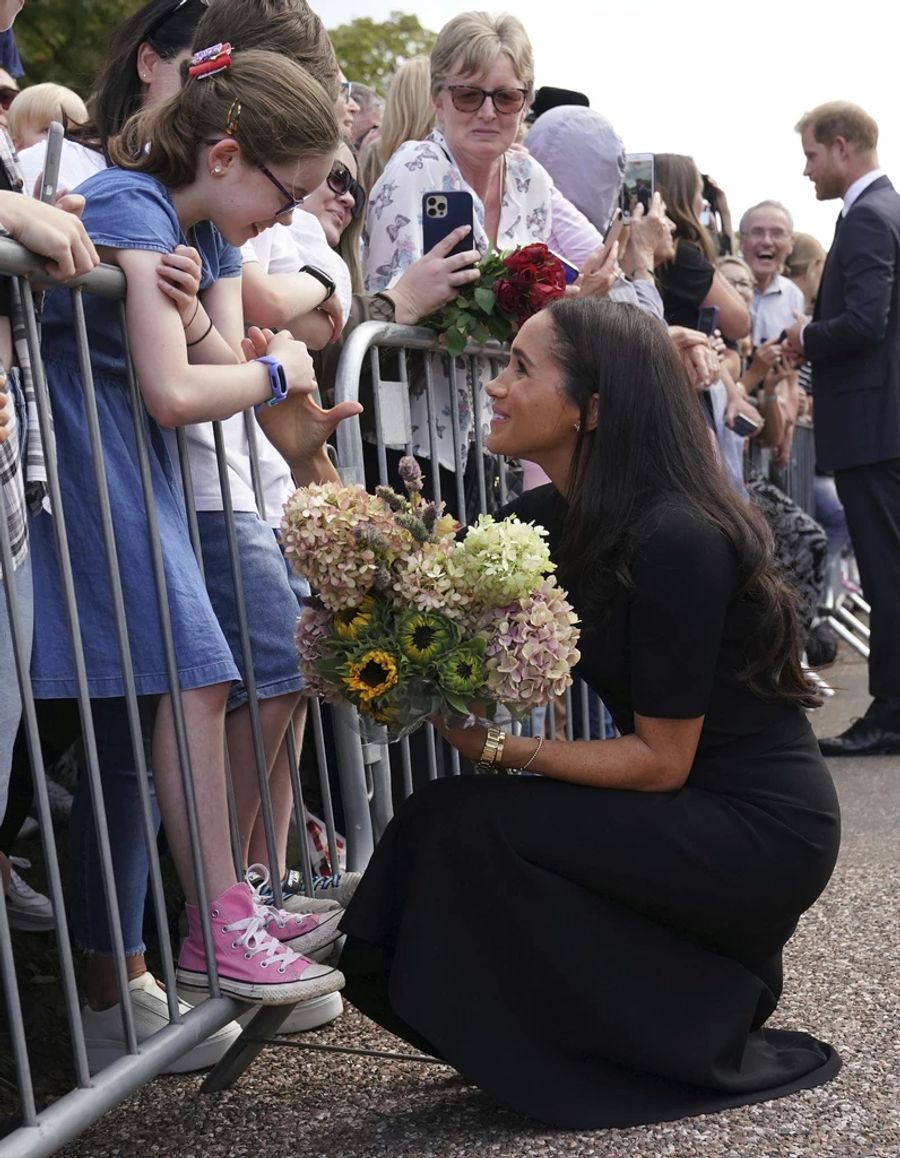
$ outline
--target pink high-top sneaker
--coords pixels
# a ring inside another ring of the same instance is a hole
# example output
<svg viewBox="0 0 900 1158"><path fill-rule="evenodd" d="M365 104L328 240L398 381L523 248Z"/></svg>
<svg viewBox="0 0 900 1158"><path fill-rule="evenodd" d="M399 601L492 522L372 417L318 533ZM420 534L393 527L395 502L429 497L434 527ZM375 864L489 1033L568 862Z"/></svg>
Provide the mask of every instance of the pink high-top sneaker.
<svg viewBox="0 0 900 1158"><path fill-rule="evenodd" d="M246 883L238 883L209 903L209 915L221 991L240 999L268 1004L289 1004L335 992L343 987L345 979L339 971L311 961L267 933L264 916L260 916L250 888ZM199 911L195 906L186 905L188 935L181 946L176 977L179 985L194 989L209 990Z"/></svg>
<svg viewBox="0 0 900 1158"><path fill-rule="evenodd" d="M338 926L343 914L341 908L319 913L294 912L276 908L267 902L269 898L269 873L265 866L258 864L250 867L245 874L245 881L251 889L254 903L254 912L265 924L266 932L280 942L289 946L296 952L311 953L332 943L341 936Z"/></svg>

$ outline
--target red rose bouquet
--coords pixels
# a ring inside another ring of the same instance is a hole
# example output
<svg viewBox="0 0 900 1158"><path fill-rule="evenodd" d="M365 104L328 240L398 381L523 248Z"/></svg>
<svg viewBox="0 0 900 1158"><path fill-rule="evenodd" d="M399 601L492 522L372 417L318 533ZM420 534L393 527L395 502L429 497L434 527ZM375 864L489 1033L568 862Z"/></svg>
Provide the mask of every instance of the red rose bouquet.
<svg viewBox="0 0 900 1158"><path fill-rule="evenodd" d="M462 353L468 341L483 343L492 338L502 342L507 341L529 317L564 294L566 283L562 264L543 243L535 243L508 253L489 252L475 265L481 275L479 281L464 289L442 309L424 320L422 324L435 329L444 335L448 353L454 356Z"/></svg>

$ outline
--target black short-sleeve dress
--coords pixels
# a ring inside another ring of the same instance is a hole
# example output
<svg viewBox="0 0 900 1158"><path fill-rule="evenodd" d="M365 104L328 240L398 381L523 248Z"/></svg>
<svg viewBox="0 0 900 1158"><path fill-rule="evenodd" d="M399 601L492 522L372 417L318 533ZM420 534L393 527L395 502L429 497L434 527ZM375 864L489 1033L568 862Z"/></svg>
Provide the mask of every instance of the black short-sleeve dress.
<svg viewBox="0 0 900 1158"><path fill-rule="evenodd" d="M341 963L350 1000L385 1028L452 1064L464 1077L523 1114L570 1129L647 1124L778 1097L828 1081L841 1066L835 1050L803 1031L765 1028L782 992L782 948L831 875L839 845L839 811L833 786L803 712L785 703L762 701L739 678L758 618L753 606L737 594L736 559L723 535L687 508L673 505L651 516L636 548L630 589L620 588L601 624L583 623L579 674L603 697L621 733L633 731L633 716L705 719L694 765L683 789L658 793L586 787L539 777L455 777L427 784L404 804L382 838L341 926L349 935ZM550 486L526 495L514 506L520 517L547 525L555 543L563 500Z"/></svg>

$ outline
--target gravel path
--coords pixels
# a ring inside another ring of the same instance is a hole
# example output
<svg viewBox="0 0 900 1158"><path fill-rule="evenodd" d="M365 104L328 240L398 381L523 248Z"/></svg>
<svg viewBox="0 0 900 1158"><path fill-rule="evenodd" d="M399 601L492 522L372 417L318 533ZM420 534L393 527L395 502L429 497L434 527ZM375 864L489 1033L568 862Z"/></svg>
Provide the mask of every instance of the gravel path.
<svg viewBox="0 0 900 1158"><path fill-rule="evenodd" d="M782 1100L652 1127L578 1134L545 1130L503 1109L443 1066L403 1063L277 1047L267 1048L237 1085L223 1095L197 1096L199 1077L162 1078L143 1089L63 1152L70 1158L106 1158L141 1155L192 1158L251 1156L322 1158L538 1158L556 1155L599 1158L893 1158L900 1154L900 934L896 904L900 889L900 758L834 761L833 769L844 809L845 840L834 879L818 904L803 920L786 953L785 993L773 1024L810 1030L837 1046L845 1063L839 1077L829 1085ZM819 735L840 731L865 702L863 666L850 658L829 677L844 689L814 719ZM291 1040L391 1050L397 1042L351 1010L331 1027Z"/></svg>

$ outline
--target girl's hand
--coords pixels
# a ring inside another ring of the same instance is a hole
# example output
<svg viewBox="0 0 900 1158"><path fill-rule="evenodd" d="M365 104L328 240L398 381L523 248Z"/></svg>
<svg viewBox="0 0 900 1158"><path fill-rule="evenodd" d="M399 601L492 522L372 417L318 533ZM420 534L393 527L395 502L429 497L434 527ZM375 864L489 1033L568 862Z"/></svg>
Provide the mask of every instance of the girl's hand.
<svg viewBox="0 0 900 1158"><path fill-rule="evenodd" d="M342 420L363 412L359 402L343 402L329 409L321 408L312 396L317 387L313 364L304 344L294 339L285 330L275 334L270 330L251 327L242 343L242 350L249 361L269 352L283 363L289 384L289 394L283 402L275 406L262 406L256 413L258 423L268 439L290 466L299 486L308 481L324 480L329 477L330 465L324 461L324 446ZM317 459L321 460L319 466L312 465Z"/></svg>
<svg viewBox="0 0 900 1158"><path fill-rule="evenodd" d="M195 248L179 244L173 252L162 256L158 268L158 284L163 293L175 303L180 313L183 325L187 326L196 312L202 273L202 264L200 254Z"/></svg>

